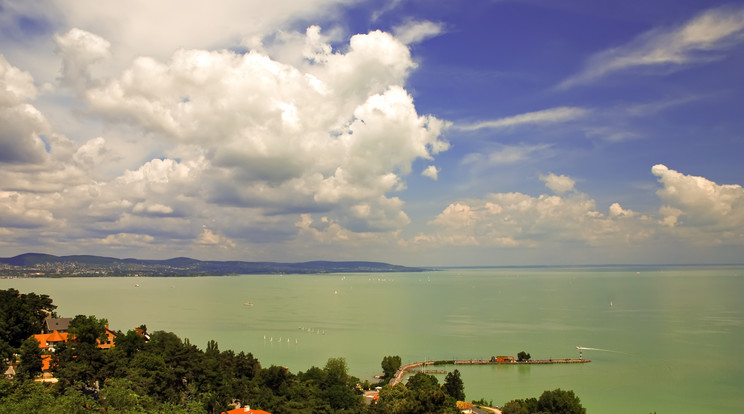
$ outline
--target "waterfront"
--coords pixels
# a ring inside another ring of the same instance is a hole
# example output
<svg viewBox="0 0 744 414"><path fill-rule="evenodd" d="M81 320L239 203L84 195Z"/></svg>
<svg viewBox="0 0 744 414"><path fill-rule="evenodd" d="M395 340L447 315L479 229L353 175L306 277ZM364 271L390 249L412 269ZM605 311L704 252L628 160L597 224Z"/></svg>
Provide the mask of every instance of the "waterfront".
<svg viewBox="0 0 744 414"><path fill-rule="evenodd" d="M380 373L380 361L384 355L400 355L404 363L424 360L484 358L527 351L535 358L579 357L576 345L601 349L583 351L593 363L540 366L459 366L469 399L484 398L500 405L509 399L537 396L545 389L573 389L590 412L693 412L724 413L741 411L744 400L739 391L744 381L744 358L738 353L744 345L744 305L739 297L744 290L744 267L616 267L608 268L475 269L414 273L309 275L265 275L186 278L0 279L0 287L51 294L61 316L89 314L108 318L113 329L126 330L144 323L152 330L169 330L203 348L209 339L217 340L221 348L252 352L264 365L287 365L293 372L324 364L329 357L346 357L351 373L364 379Z"/></svg>

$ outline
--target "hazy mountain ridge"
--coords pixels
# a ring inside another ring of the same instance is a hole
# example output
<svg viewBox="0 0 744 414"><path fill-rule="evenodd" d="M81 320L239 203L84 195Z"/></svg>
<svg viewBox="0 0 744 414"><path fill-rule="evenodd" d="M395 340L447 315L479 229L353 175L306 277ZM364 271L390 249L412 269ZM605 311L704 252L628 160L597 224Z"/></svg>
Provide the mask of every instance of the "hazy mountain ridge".
<svg viewBox="0 0 744 414"><path fill-rule="evenodd" d="M233 261L205 261L184 257L179 257L163 260L150 260L131 258L120 259L111 257L88 255L59 256L37 253L26 253L14 257L0 258L0 264L4 265L0 270L0 274L11 276L33 276L37 277L76 276L185 276L244 274L270 274L289 273L300 274L349 272L354 273L381 272L418 272L426 269L394 265L380 262L360 261L313 261L293 263Z"/></svg>

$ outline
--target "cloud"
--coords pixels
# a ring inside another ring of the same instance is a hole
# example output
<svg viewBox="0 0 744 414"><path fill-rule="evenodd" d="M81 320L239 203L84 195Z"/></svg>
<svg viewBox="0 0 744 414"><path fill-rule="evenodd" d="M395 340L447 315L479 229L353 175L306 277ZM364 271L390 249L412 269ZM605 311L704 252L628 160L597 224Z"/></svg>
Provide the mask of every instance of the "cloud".
<svg viewBox="0 0 744 414"><path fill-rule="evenodd" d="M435 166L434 165L430 165L422 171L421 175L430 178L435 181L438 179L438 174L440 170Z"/></svg>
<svg viewBox="0 0 744 414"><path fill-rule="evenodd" d="M294 224L302 213L319 223L322 216L354 240L386 238L410 223L403 201L393 194L404 189L415 160L430 160L450 146L441 136L447 123L429 115L420 115L403 85L415 66L407 46L387 32L376 31L352 36L342 51L332 49L319 27L312 26L305 33L307 48L297 50L306 60L299 67L272 59L266 51L241 53L227 50L179 49L167 61L141 55L113 76L101 76L91 65L106 66L117 53L118 44L78 28L56 37L64 63L63 80L84 99L86 116L119 130L127 130L128 136L97 136L79 144L46 128L46 141L41 143L42 164L33 172L8 169L0 170L0 191L6 190L2 228L42 228L48 238L57 236L86 243L123 247L126 243L151 255L163 246L188 249L198 246L220 246L230 249L246 248L238 243L285 242L295 236L306 238L311 234ZM32 77L8 65L5 100L17 106L36 95ZM149 158L140 159L121 153L149 144ZM108 168L110 161L124 158L125 169Z"/></svg>
<svg viewBox="0 0 744 414"><path fill-rule="evenodd" d="M62 70L61 83L76 90L81 90L87 86L91 81L90 68L91 65L108 57L109 53L110 43L101 37L77 28L74 28L63 35L55 35L55 40L58 48L58 52L62 58Z"/></svg>
<svg viewBox="0 0 744 414"><path fill-rule="evenodd" d="M116 234L110 234L100 240L100 243L110 246L120 246L124 247L141 246L148 246L156 239L150 235L142 234L118 233Z"/></svg>
<svg viewBox="0 0 744 414"><path fill-rule="evenodd" d="M236 247L236 244L230 239L215 233L211 229L204 228L197 241L198 244L203 245L219 246L225 248L229 247L232 248Z"/></svg>
<svg viewBox="0 0 744 414"><path fill-rule="evenodd" d="M133 213L138 214L158 216L166 216L174 214L174 210L172 207L158 203L148 203L140 202L135 204L132 210Z"/></svg>
<svg viewBox="0 0 744 414"><path fill-rule="evenodd" d="M558 195L562 195L570 191L574 190L575 181L569 177L565 175L558 175L551 173L547 175L541 175L540 180L544 182L548 188Z"/></svg>
<svg viewBox="0 0 744 414"><path fill-rule="evenodd" d="M509 145L497 145L495 150L466 154L460 162L465 165L473 165L478 168L486 168L496 166L515 164L536 157L541 158L547 156L552 147L548 144L540 144L536 145L519 145L515 146Z"/></svg>
<svg viewBox="0 0 744 414"><path fill-rule="evenodd" d="M563 89L592 82L616 72L637 68L680 66L719 58L714 52L722 51L744 40L744 7L727 6L706 10L681 26L667 29L654 29L639 36L627 44L597 53L589 59L581 72L563 81L558 87Z"/></svg>
<svg viewBox="0 0 744 414"><path fill-rule="evenodd" d="M318 17L330 18L344 6L356 2L352 0L277 0L269 2L257 0L222 0L217 6L197 0L164 0L156 2L137 0L128 3L126 11L114 3L104 3L93 0L80 0L72 3L61 0L45 0L43 7L30 4L19 9L16 13L34 16L53 10L58 12L50 18L63 22L68 27L78 27L99 35L117 45L116 55L123 61L130 61L134 56L142 55L165 58L175 50L186 46L203 49L219 49L237 47L243 39L262 35L279 30L287 29L293 22L313 20Z"/></svg>
<svg viewBox="0 0 744 414"><path fill-rule="evenodd" d="M34 84L33 79L30 73L23 71L9 63L4 56L0 53L0 106L15 106L36 98L37 94L37 90Z"/></svg>
<svg viewBox="0 0 744 414"><path fill-rule="evenodd" d="M393 28L393 32L396 38L405 44L412 44L421 42L432 37L437 36L442 33L444 29L442 24L429 21L410 21L404 24Z"/></svg>
<svg viewBox="0 0 744 414"><path fill-rule="evenodd" d="M22 71L8 62L2 54L0 54L0 126L0 163L19 164L39 164L46 158L46 149L40 135L50 133L50 128L46 119L40 111L28 102L36 98L37 92L32 76L28 72Z"/></svg>
<svg viewBox="0 0 744 414"><path fill-rule="evenodd" d="M352 36L346 53L334 53L331 48L318 45L311 49L318 55L311 74L276 61L258 52L239 54L227 51L180 50L166 64L150 58L138 58L122 76L89 89L86 95L92 109L113 121L133 122L145 131L161 134L165 139L199 146L213 168L205 178L219 180L212 188L210 200L246 206L295 206L292 210L314 211L317 206L369 199L403 188L402 178L409 174L412 162L418 158L429 159L449 146L439 138L445 123L433 117L417 115L411 96L400 86L414 65L405 46L387 33L375 31L368 34ZM307 34L317 44L318 29L309 28Z"/></svg>
<svg viewBox="0 0 744 414"><path fill-rule="evenodd" d="M537 125L567 122L586 116L590 111L586 109L577 107L559 107L539 111L531 112L509 117L467 124L456 124L455 128L466 131L474 131L482 129L500 129L520 126L523 125Z"/></svg>
<svg viewBox="0 0 744 414"><path fill-rule="evenodd" d="M0 227L29 229L42 227L51 224L54 220L48 200L43 197L17 192L0 191Z"/></svg>
<svg viewBox="0 0 744 414"><path fill-rule="evenodd" d="M643 214L624 207L618 202L611 203L606 213L597 209L595 201L574 188L575 180L563 175L548 174L540 177L557 195L540 195L535 197L518 192L490 194L482 198L466 199L453 202L430 222L436 231L419 234L406 241L406 245L436 247L461 246L546 248L566 243L576 243L588 246L605 246L617 249L623 246L639 246L657 244L662 240L669 244L679 240L694 246L737 245L744 244L744 189L739 185L719 185L702 177L685 175L660 164L652 167L652 172L663 186L656 193L664 204L658 209L658 214Z"/></svg>
<svg viewBox="0 0 744 414"><path fill-rule="evenodd" d="M597 210L595 201L574 189L575 181L567 176L550 173L539 177L556 195L540 195L536 197L517 192L490 194L481 199L468 199L450 203L430 224L438 229L434 234L420 234L408 241L413 245L429 244L435 246L489 246L534 248L563 242L577 242L589 245L603 245L646 240L654 234L642 225L648 218L622 208L619 203L614 203L606 214Z"/></svg>
<svg viewBox="0 0 744 414"><path fill-rule="evenodd" d="M712 234L723 240L736 240L740 242L744 242L744 189L739 185L721 185L702 177L685 175L661 164L653 166L651 171L663 186L656 193L665 204L660 208L661 222L666 226L677 230L688 236L694 231ZM710 241L710 236L701 238L701 242Z"/></svg>
<svg viewBox="0 0 744 414"><path fill-rule="evenodd" d="M533 197L521 192L491 194L482 199L462 200L451 204L430 223L438 228L437 232L431 235L418 235L412 244L429 243L433 245L524 247L532 248L566 242L578 242L590 245L599 245L615 243L623 244L630 240L644 240L650 236L649 232L640 225L640 220L620 224L616 218L597 211L594 200L581 193L575 193L567 197L544 195Z"/></svg>

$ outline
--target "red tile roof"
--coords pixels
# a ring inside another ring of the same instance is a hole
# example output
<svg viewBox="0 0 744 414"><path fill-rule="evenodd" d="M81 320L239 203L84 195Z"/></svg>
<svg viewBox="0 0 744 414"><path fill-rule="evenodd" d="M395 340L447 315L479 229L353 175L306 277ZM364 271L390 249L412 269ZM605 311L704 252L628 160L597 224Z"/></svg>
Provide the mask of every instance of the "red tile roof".
<svg viewBox="0 0 744 414"><path fill-rule="evenodd" d="M223 414L272 414L262 410L251 409L247 406L248 407L238 408L221 413Z"/></svg>
<svg viewBox="0 0 744 414"><path fill-rule="evenodd" d="M54 333L48 334L36 334L32 336L39 342L39 348L46 349L51 346L50 342L66 342L68 338L68 333L60 333L57 331L52 332Z"/></svg>
<svg viewBox="0 0 744 414"><path fill-rule="evenodd" d="M64 336L59 332L55 330L53 333L49 334L49 335L46 339L47 342L65 342L68 336L65 332Z"/></svg>

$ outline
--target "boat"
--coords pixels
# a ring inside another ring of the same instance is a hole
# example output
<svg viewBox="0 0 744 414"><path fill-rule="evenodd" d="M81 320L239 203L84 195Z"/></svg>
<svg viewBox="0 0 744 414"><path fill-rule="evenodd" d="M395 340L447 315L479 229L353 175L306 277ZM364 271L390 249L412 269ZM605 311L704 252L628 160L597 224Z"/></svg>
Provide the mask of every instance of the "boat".
<svg viewBox="0 0 744 414"><path fill-rule="evenodd" d="M243 305L249 307L251 307L255 305L253 303L249 301L250 302L244 302Z"/></svg>

